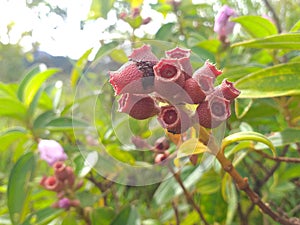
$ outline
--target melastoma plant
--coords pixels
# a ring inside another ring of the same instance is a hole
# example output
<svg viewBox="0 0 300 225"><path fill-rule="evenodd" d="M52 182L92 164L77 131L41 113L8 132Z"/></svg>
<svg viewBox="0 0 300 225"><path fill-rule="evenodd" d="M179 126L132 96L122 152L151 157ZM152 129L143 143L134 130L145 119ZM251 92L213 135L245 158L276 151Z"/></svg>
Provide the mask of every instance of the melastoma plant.
<svg viewBox="0 0 300 225"><path fill-rule="evenodd" d="M193 165L197 164L199 154L203 152L209 152L216 157L224 171L228 173L236 184L237 188L245 192L254 205L258 206L262 212L270 216L273 220L285 225L296 224L289 219L272 210L251 188L246 177L240 175L230 160L226 158L224 149L229 145L237 141L248 140L261 141L274 150L272 143L262 135L255 132L242 132L227 136L218 144L210 129L215 128L228 119L231 114L231 105L234 99L238 97L240 93L233 83L225 79L219 85L215 85L215 79L223 73L207 60L202 67L194 69L190 61L191 50L178 47L165 51L165 57L159 58L152 53L150 45L145 45L139 48L134 49L127 62L117 71L109 72L111 84L117 96L120 96L119 105L119 112L126 113L137 120L141 120L156 117L161 127L166 130L170 140L177 145L177 157L174 161L174 165L183 157L187 157ZM139 148L150 148L154 154L154 164L167 165L175 179L182 188L186 199L196 211L204 224L209 225L200 208L194 201L191 195L184 186L180 176L180 171L174 168L172 164L168 164L168 159L175 155L169 150L170 146L169 140L164 137L159 138L152 147L141 138L135 137L131 141ZM232 31L234 23L230 22L229 18L236 15L234 11L225 5L216 18L215 30L219 35L220 40L226 44L226 38ZM192 126L201 133L196 140L188 139L187 132ZM195 142L195 149L189 149Z"/></svg>
<svg viewBox="0 0 300 225"><path fill-rule="evenodd" d="M232 82L225 80L218 86L214 85L217 76L221 75L222 71L217 69L212 63L206 61L202 67L195 70L192 67L190 60L191 50L178 47L169 50L165 52L165 57L160 59L152 53L150 45L143 45L142 47L135 49L129 57L130 61L126 63L117 71L110 72L110 82L114 89L116 95L121 95L119 102L119 111L127 114L136 119L141 120L156 116L161 126L169 132L175 134L181 134L185 132L196 123L206 128L213 128L218 126L229 118L230 114L230 104L240 93L234 86ZM187 104L192 104L196 105L196 111L187 110Z"/></svg>

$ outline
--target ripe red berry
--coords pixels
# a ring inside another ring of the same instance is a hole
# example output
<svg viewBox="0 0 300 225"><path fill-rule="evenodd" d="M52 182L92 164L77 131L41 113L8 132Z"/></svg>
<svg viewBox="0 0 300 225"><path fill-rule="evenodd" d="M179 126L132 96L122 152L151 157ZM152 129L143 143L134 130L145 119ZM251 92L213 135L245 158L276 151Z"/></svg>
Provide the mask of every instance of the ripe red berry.
<svg viewBox="0 0 300 225"><path fill-rule="evenodd" d="M127 94L123 94L119 101L119 111L125 113L129 114L132 117L136 119L141 120L149 118L159 113L159 109L156 105L154 100L150 97L146 95L139 95L131 94L125 93Z"/></svg>

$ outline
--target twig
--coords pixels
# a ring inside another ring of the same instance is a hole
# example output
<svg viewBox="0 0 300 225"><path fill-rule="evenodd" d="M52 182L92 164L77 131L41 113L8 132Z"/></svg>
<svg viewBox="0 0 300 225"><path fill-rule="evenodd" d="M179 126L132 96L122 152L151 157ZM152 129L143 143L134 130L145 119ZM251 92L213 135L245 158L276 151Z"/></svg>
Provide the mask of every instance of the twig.
<svg viewBox="0 0 300 225"><path fill-rule="evenodd" d="M265 158L273 160L277 162L281 162L294 163L300 163L300 158L284 157L280 156L276 157L275 155L275 157L261 151L257 150L255 152L259 154Z"/></svg>
<svg viewBox="0 0 300 225"><path fill-rule="evenodd" d="M268 1L269 0L263 0L263 1L268 9L272 14L272 16L273 18L279 33L283 32L282 31L282 30L279 18L278 18L277 14L274 9Z"/></svg>
<svg viewBox="0 0 300 225"><path fill-rule="evenodd" d="M222 151L219 151L216 157L222 166L223 169L232 177L236 184L238 188L246 193L252 202L260 208L262 212L270 216L273 220L278 222L282 224L283 225L297 225L297 223L295 223L288 219L280 216L277 212L273 211L268 205L264 203L261 199L250 187L248 183L248 178L244 178L240 175L232 164L232 162L226 158Z"/></svg>
<svg viewBox="0 0 300 225"><path fill-rule="evenodd" d="M182 189L187 200L189 204L191 204L195 210L196 210L202 221L205 225L209 225L209 224L206 220L201 210L195 202L190 194L185 187L181 179L179 172L175 172L171 166L170 165L170 169L175 179L178 183Z"/></svg>
<svg viewBox="0 0 300 225"><path fill-rule="evenodd" d="M178 210L177 205L173 199L172 204L172 205L174 212L176 221L176 225L180 225L179 213Z"/></svg>

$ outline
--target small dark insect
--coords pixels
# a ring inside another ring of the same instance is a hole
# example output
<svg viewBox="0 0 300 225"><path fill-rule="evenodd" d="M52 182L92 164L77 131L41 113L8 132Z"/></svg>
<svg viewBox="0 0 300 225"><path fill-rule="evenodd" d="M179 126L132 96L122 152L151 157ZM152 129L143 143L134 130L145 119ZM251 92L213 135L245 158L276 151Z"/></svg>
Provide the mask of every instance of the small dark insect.
<svg viewBox="0 0 300 225"><path fill-rule="evenodd" d="M143 77L147 79L142 79L142 84L145 89L146 89L150 86L153 86L154 84L154 73L153 66L156 65L157 62L152 61L134 60L130 60L134 62L135 62L139 70L143 73Z"/></svg>

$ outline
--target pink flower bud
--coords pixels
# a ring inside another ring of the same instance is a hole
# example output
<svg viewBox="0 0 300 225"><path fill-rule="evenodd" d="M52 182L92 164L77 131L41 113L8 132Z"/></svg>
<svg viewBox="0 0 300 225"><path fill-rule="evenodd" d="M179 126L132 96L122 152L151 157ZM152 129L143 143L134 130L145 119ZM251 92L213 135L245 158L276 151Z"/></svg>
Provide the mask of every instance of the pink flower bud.
<svg viewBox="0 0 300 225"><path fill-rule="evenodd" d="M169 140L165 137L160 137L160 138L156 140L154 146L154 150L158 151L159 152L163 152L169 149L170 145Z"/></svg>
<svg viewBox="0 0 300 225"><path fill-rule="evenodd" d="M168 152L164 152L164 153L157 154L155 157L154 162L157 164L162 163L168 158L169 154Z"/></svg>
<svg viewBox="0 0 300 225"><path fill-rule="evenodd" d="M58 204L58 208L62 208L68 210L71 206L71 200L68 198L63 198L59 200L57 206Z"/></svg>
<svg viewBox="0 0 300 225"><path fill-rule="evenodd" d="M207 98L209 99L205 101L198 106L196 112L198 116L198 118L199 124L207 128L214 128L218 126L224 121L229 118L230 114L230 101L222 97L213 94Z"/></svg>
<svg viewBox="0 0 300 225"><path fill-rule="evenodd" d="M63 185L60 180L59 180L55 177L54 176L50 176L50 177L45 178L44 177L40 183L45 189L52 191L59 192L63 189Z"/></svg>
<svg viewBox="0 0 300 225"><path fill-rule="evenodd" d="M189 128L191 124L190 119L187 113L182 110L178 110L175 106L166 106L162 107L160 112L158 116L158 121L161 123L162 127L168 130L168 132L176 134L180 134L184 132Z"/></svg>
<svg viewBox="0 0 300 225"><path fill-rule="evenodd" d="M224 79L221 84L216 89L216 94L222 96L228 100L232 101L233 100L239 96L240 92L239 90L235 88L233 83Z"/></svg>
<svg viewBox="0 0 300 225"><path fill-rule="evenodd" d="M151 20L151 17L146 17L148 18L143 19L142 24L145 25L151 22L152 18Z"/></svg>
<svg viewBox="0 0 300 225"><path fill-rule="evenodd" d="M40 158L44 160L50 165L52 166L55 162L60 161L64 161L67 159L67 155L65 154L64 150L61 145L57 142L53 140L40 140L39 144L38 145L38 149L40 153Z"/></svg>
<svg viewBox="0 0 300 225"><path fill-rule="evenodd" d="M140 9L136 7L137 8L133 8L132 11L132 18L135 18L140 15Z"/></svg>
<svg viewBox="0 0 300 225"><path fill-rule="evenodd" d="M185 84L183 88L185 91L187 95L182 95L180 96L184 96L182 97L187 96L187 99L185 99L185 102L192 104L198 104L204 101L206 95L202 89L201 90L200 86L196 80L192 78L185 80Z"/></svg>
<svg viewBox="0 0 300 225"><path fill-rule="evenodd" d="M80 201L76 199L72 200L71 200L70 204L72 207L76 207L80 206Z"/></svg>
<svg viewBox="0 0 300 225"><path fill-rule="evenodd" d="M233 32L233 29L236 23L229 21L230 17L233 17L237 15L235 11L233 9L226 5L224 5L220 10L216 16L215 19L214 27L214 31L219 35L219 39L221 40L225 40L227 36Z"/></svg>
<svg viewBox="0 0 300 225"><path fill-rule="evenodd" d="M123 94L119 101L119 110L117 111L129 114L133 118L141 120L149 118L159 113L159 109L156 105L154 100L150 97L146 95L138 95L130 94L126 93L128 94Z"/></svg>
<svg viewBox="0 0 300 225"><path fill-rule="evenodd" d="M126 20L124 19L128 16L126 12L122 12L119 14L119 18L123 20Z"/></svg>

